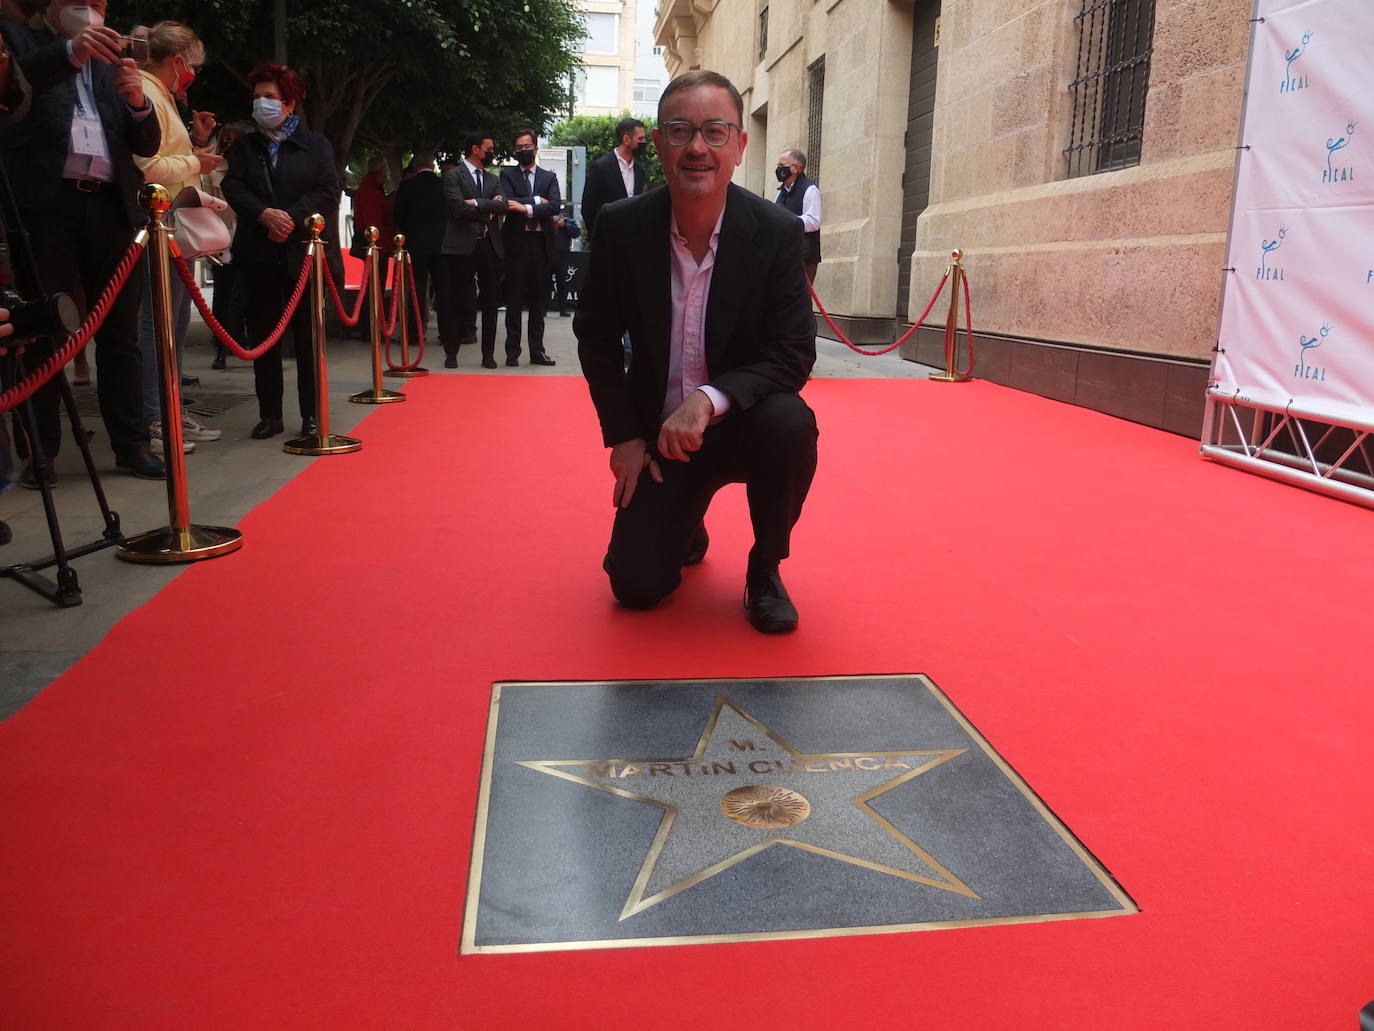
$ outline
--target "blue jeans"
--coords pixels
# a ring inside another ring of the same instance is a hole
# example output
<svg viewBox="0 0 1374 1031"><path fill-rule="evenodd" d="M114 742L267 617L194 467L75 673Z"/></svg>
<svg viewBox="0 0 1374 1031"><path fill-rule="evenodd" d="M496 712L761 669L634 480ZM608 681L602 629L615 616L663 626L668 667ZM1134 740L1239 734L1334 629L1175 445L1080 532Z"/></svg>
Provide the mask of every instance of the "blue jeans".
<svg viewBox="0 0 1374 1031"><path fill-rule="evenodd" d="M139 335L139 347L143 357L143 398L144 424L162 421L151 283L152 277L150 272L145 276ZM174 266L171 272L171 304L173 313L176 362L178 376L182 371L184 346L189 325L192 299Z"/></svg>

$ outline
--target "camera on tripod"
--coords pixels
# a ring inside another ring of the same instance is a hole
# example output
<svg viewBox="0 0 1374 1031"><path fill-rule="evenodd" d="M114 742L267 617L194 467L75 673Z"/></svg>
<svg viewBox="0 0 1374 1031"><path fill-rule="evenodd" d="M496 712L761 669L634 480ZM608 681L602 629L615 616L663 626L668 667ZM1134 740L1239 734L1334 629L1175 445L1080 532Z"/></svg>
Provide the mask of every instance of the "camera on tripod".
<svg viewBox="0 0 1374 1031"><path fill-rule="evenodd" d="M27 301L23 299L14 285L8 237L4 222L0 219L0 307L8 310L12 334L5 338L7 342L33 339L38 337L63 336L76 332L81 322L79 310L73 299L66 293L57 293Z"/></svg>

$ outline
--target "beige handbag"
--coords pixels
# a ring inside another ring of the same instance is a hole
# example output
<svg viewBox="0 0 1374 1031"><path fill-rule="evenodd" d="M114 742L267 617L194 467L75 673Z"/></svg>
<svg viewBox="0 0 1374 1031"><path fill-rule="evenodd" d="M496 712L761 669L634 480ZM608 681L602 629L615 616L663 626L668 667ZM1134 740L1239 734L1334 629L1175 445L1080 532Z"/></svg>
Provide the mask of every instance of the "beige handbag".
<svg viewBox="0 0 1374 1031"><path fill-rule="evenodd" d="M231 233L224 220L218 213L228 208L227 202L189 185L176 196L171 205L173 236L183 257L188 260L207 256L222 263L226 258L217 258L229 249L232 241Z"/></svg>

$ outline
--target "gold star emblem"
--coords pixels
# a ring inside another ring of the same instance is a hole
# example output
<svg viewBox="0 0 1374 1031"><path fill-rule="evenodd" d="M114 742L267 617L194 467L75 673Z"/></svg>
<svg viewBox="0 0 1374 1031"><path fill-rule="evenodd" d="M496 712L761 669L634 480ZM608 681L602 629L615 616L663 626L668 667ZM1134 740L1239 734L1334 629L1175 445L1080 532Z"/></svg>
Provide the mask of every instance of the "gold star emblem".
<svg viewBox="0 0 1374 1031"><path fill-rule="evenodd" d="M966 748L865 752L805 753L797 750L725 696L718 696L693 754L680 758L521 761L520 766L663 810L659 826L619 917L622 922L775 846L784 846L976 900L979 895L871 805L879 797L966 753Z"/></svg>

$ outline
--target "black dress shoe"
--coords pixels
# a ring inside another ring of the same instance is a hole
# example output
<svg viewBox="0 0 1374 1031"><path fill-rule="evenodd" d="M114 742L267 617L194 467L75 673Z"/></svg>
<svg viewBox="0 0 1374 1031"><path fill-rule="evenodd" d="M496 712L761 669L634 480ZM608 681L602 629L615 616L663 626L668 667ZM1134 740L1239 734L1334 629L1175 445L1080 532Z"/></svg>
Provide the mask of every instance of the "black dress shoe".
<svg viewBox="0 0 1374 1031"><path fill-rule="evenodd" d="M250 432L250 437L254 439L267 439L282 433L285 429L282 419L262 419Z"/></svg>
<svg viewBox="0 0 1374 1031"><path fill-rule="evenodd" d="M315 417L304 417L301 425L300 436L314 436L318 434L318 425Z"/></svg>
<svg viewBox="0 0 1374 1031"><path fill-rule="evenodd" d="M182 387L199 386L201 382L197 376L186 374L182 374L180 377L180 383Z"/></svg>
<svg viewBox="0 0 1374 1031"><path fill-rule="evenodd" d="M458 366L457 358L456 354L446 354L444 360L443 367L449 369L456 369Z"/></svg>
<svg viewBox="0 0 1374 1031"><path fill-rule="evenodd" d="M553 359L546 354L539 354L531 357L530 362L532 365L547 366L554 366L557 364L555 359Z"/></svg>
<svg viewBox="0 0 1374 1031"><path fill-rule="evenodd" d="M508 367L519 367L519 357L509 356L505 360L504 364Z"/></svg>
<svg viewBox="0 0 1374 1031"><path fill-rule="evenodd" d="M496 369L498 366L494 357L482 357L481 364L484 369Z"/></svg>
<svg viewBox="0 0 1374 1031"><path fill-rule="evenodd" d="M703 521L698 526L694 532L686 555L683 560L683 566L693 566L701 563L705 558L709 545L709 537Z"/></svg>
<svg viewBox="0 0 1374 1031"><path fill-rule="evenodd" d="M31 461L25 465L20 478L20 484L29 489L36 490L40 489L39 478L35 471L33 463ZM56 488L58 481L54 468L50 459L47 465L45 478L50 488Z"/></svg>
<svg viewBox="0 0 1374 1031"><path fill-rule="evenodd" d="M217 354L213 360L211 366L212 370L223 371L227 369L227 365L226 356L223 354Z"/></svg>
<svg viewBox="0 0 1374 1031"><path fill-rule="evenodd" d="M798 613L781 581L777 564L767 566L751 567L747 575L743 602L751 625L761 633L783 633L795 630L798 622Z"/></svg>
<svg viewBox="0 0 1374 1031"><path fill-rule="evenodd" d="M166 480L166 468L163 460L153 454L144 447L130 454L116 456L115 463L117 467L128 471L138 478L154 480Z"/></svg>
<svg viewBox="0 0 1374 1031"><path fill-rule="evenodd" d="M12 540L13 536L12 530L7 523L0 521L0 545L8 544Z"/></svg>

